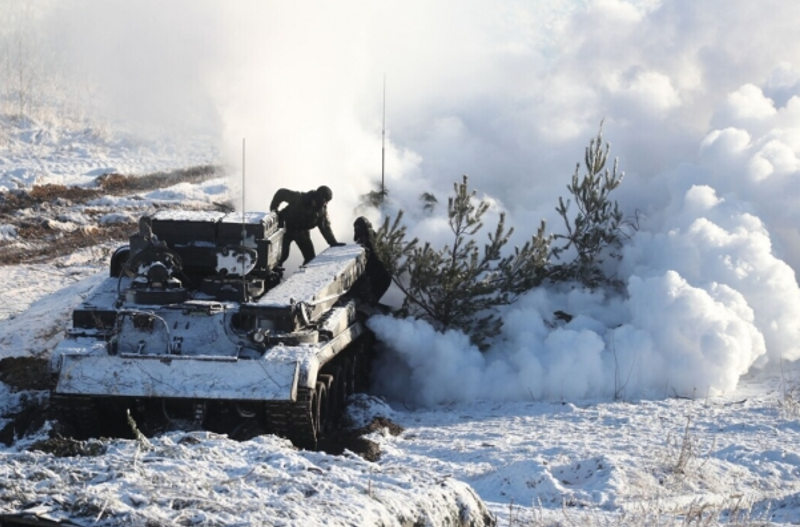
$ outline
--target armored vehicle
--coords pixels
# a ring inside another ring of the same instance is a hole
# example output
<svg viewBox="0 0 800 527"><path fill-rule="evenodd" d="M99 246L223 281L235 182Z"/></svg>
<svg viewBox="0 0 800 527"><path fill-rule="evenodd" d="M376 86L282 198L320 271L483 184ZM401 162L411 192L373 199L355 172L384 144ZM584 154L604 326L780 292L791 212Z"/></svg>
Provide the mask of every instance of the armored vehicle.
<svg viewBox="0 0 800 527"><path fill-rule="evenodd" d="M300 447L315 448L338 419L348 395L365 387L373 339L366 326L361 291L365 278L366 252L357 244L329 248L286 278L278 264L284 232L275 213L161 211L140 220L138 231L111 258L109 276L99 283L73 312L72 327L52 355L51 370L55 380L51 395L60 420L74 437L109 435L131 430L149 435L168 429L201 428L245 439L261 433L273 433L289 438Z"/></svg>

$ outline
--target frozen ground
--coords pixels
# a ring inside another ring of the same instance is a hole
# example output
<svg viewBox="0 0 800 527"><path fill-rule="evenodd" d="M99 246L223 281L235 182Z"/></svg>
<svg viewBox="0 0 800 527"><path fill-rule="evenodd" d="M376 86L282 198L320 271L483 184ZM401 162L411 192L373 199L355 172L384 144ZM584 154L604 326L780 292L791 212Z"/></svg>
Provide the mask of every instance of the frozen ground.
<svg viewBox="0 0 800 527"><path fill-rule="evenodd" d="M398 436L379 430L370 436L383 453L375 463L349 453L342 456L296 450L284 440L268 436L241 443L203 432L176 432L146 441L111 440L75 446L83 455L65 455L47 449L45 429L36 434L17 438L0 452L0 512L37 514L54 519L70 518L82 525L445 525L456 515L472 526L497 521L497 525L687 525L700 520L744 525L800 523L800 418L798 369L789 363L781 374L744 377L734 391L715 396L677 397L667 392L660 400L565 400L498 402L479 400L417 407L413 396L388 403L376 395L356 399L349 409L356 426L381 415L404 428ZM105 271L111 246L85 248L52 261L0 267L0 358L15 356L45 357L68 325L70 310ZM95 144L90 133L74 139L73 150L80 152L74 170L54 146L33 141L37 134L29 133L28 146L3 155L12 169L0 171L0 188L22 188L33 183L89 184L100 169L138 173L178 167L189 158L205 164L215 159L145 154L131 155L123 169L116 150ZM208 205L227 198L223 179L192 185L181 184L128 199L120 197L100 199L92 205L134 217L155 203ZM46 400L46 392L13 389L0 383L0 409L7 417L33 402Z"/></svg>
<svg viewBox="0 0 800 527"><path fill-rule="evenodd" d="M376 2L63 2L0 2L0 378L0 513L27 510L88 525L428 525L486 523L479 497L501 526L626 525L638 527L800 525L798 496L800 352L800 193L800 42L798 1L611 0ZM631 228L614 273L626 287L622 295L541 286L504 311L504 337L483 354L456 332L441 333L422 322L373 317L369 324L387 345L375 372L372 394L350 405L364 423L383 416L371 438L383 452L378 461L297 451L274 437L239 443L193 430L144 440L52 445L44 435L8 425L42 422L46 396L39 368L67 326L71 308L106 269L109 253L140 215L164 208L210 209L237 194L226 175L79 199L54 196L6 208L38 184L97 186L101 173L142 174L241 159L247 138L247 210L258 210L280 184L306 190L324 183L336 188L331 210L336 236L348 242L358 200L386 177L390 207L404 207L410 233L439 247L452 242L444 199L462 173L491 204L487 227L504 211L520 246L544 218L551 233L564 230L555 208L600 122L627 177L615 194ZM441 200L432 210L420 205L421 191ZM125 131L80 119L124 123ZM186 134L190 127L214 135L215 140ZM148 129L146 141L132 133ZM568 323L556 311L575 315Z"/></svg>
<svg viewBox="0 0 800 527"><path fill-rule="evenodd" d="M0 427L12 434L3 438L10 444L0 452L0 513L96 525L407 525L445 525L459 519L473 526L491 524L494 519L469 485L425 468L373 463L351 453L340 456L296 450L289 442L269 435L243 443L202 432L177 433L144 441L98 441L81 444L48 438L49 423L32 435L23 424L39 422L48 397L46 391L0 385ZM46 357L69 323L71 307L107 272L108 258L116 245L108 242L35 263L2 266L0 274L0 349L0 374L5 380L15 376L10 360L14 357ZM49 184L95 187L97 176L107 173L137 175L217 162L212 152L201 149L202 156L180 150L173 154L131 140L109 143L90 133L58 135L35 130L35 123L25 122L7 145L0 175L0 187L6 193ZM78 205L65 200L5 216L2 242L6 250L26 243L17 232L20 224L47 218L47 228L68 231L93 228L104 222L130 222L155 208L214 209L214 202L228 199L226 179L221 172L220 177L195 184L183 183L130 196L106 196ZM392 411L379 399L365 396L350 406L351 419L357 428Z"/></svg>

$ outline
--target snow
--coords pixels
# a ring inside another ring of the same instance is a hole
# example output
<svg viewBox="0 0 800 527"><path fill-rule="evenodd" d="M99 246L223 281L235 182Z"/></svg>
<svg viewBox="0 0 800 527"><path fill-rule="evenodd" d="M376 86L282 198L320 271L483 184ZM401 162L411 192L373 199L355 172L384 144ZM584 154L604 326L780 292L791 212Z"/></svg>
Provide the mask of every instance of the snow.
<svg viewBox="0 0 800 527"><path fill-rule="evenodd" d="M26 438L2 450L0 512L35 511L43 517L76 519L99 525L143 524L149 521L195 524L292 525L400 525L398 517L420 518L432 525L444 525L450 508L461 506L483 514L474 492L503 525L512 519L599 522L642 510L669 515L701 501L722 510L742 501L756 517L769 517L776 525L800 522L800 408L792 397L800 383L800 373L789 364L783 376L746 375L732 391L716 396L702 394L692 399L677 398L665 390L656 400L584 399L567 393L559 400L543 400L530 394L522 399L490 400L482 386L480 357L476 351L470 360L468 341L435 335L423 327L410 328L422 341L406 345L424 347L439 338L451 344L448 354L424 365L427 370L452 370L460 384L439 386L439 396L416 395L412 376L406 398L389 403L379 397L356 397L347 408L355 426L363 426L376 416L387 417L406 429L398 436L377 432L369 437L382 447L379 462L367 462L350 453L340 456L294 450L286 441L267 435L242 444L207 432L178 432L150 439L148 443L120 440L104 442L105 455L61 457L26 448L40 436ZM69 322L70 308L106 274L102 263L78 253L62 264L57 276L70 276L69 281L54 281L43 265L3 267L4 295L31 307L0 324L1 355L47 354ZM0 400L5 412L20 405L19 395L3 389ZM375 317L372 324L380 335L382 317ZM444 401L448 394L461 393L462 400ZM573 364L571 373L580 375L581 369Z"/></svg>
<svg viewBox="0 0 800 527"><path fill-rule="evenodd" d="M76 458L61 458L35 451L4 452L0 477L4 480L3 507L33 512L42 517L58 520L82 517L94 525L140 525L158 523L198 525L404 525L408 522L431 525L448 525L453 517L472 518L485 514L470 487L463 482L422 469L390 464L376 465L351 454L337 457L313 452L295 452L287 441L273 436L262 436L242 444L204 431L163 435L145 443L113 441L106 445L105 454ZM39 494L47 497L33 507L28 499Z"/></svg>
<svg viewBox="0 0 800 527"><path fill-rule="evenodd" d="M331 298L338 298L340 285L351 269L356 266L357 258L363 259L364 250L360 245L352 244L341 247L332 247L327 249L267 293L256 302L259 306L287 307L302 302L312 305L324 302L329 302Z"/></svg>
<svg viewBox="0 0 800 527"><path fill-rule="evenodd" d="M98 176L105 174L142 174L208 164L217 159L211 137L196 138L189 149L185 143L176 147L174 137L155 137L147 140L118 131L88 128L74 130L66 129L58 135L53 136L54 129L47 124L31 120L22 120L21 125L5 128L12 133L4 135L4 147L0 159L0 191L29 187L35 184L92 185ZM164 154L175 148L180 149L171 155ZM32 146L36 151L35 156L30 155Z"/></svg>
<svg viewBox="0 0 800 527"><path fill-rule="evenodd" d="M346 240L359 196L374 188L381 140L379 81L389 72L386 180L392 207L405 209L410 234L438 246L451 242L441 204L430 213L418 205L421 191L446 196L462 172L492 203L487 224L503 211L519 242L544 217L553 231L561 225L553 209L599 122L627 174L617 196L635 226L617 269L625 293L537 288L503 312L503 336L484 354L458 332L438 332L423 321L376 316L368 323L383 344L370 396L353 399L348 409L357 427L384 416L405 429L395 437L384 428L369 435L383 452L378 461L297 450L270 435L241 443L189 429L143 441L106 441L104 455L60 457L27 448L39 437L25 437L0 450L0 512L28 510L100 525L139 524L345 525L444 524L451 508L479 523L482 501L501 525L685 525L699 509L728 521L737 507L755 519L783 525L800 523L800 292L796 277L800 267L796 181L800 170L800 50L794 25L800 6L771 0L754 8L750 2L564 1L537 8L525 3L407 3L391 13L362 3L324 8L200 4L159 7L160 25L115 3L55 7L44 32L77 57L78 74L106 80L101 98L137 126L155 114L215 116L202 133L135 134L106 123L3 118L0 133L0 192L47 183L91 186L101 173L137 174L221 162L235 176L91 201L104 223L131 220L166 205L190 209L240 199L240 136L247 134L247 210L261 210L279 185L302 190L329 183L335 191L330 214L338 239ZM54 261L0 267L0 357L49 356L69 324L70 310L107 272L108 246L82 250ZM51 228L76 229L92 221L83 206L58 215ZM0 383L0 407L5 415L22 407L25 396ZM18 240L17 228L1 220L0 243ZM158 48L133 45L145 31ZM574 315L569 322L553 317L558 310ZM122 74L137 64L138 79ZM124 59L103 51L124 48Z"/></svg>
<svg viewBox="0 0 800 527"><path fill-rule="evenodd" d="M297 367L294 363L273 361L255 368L251 362L193 357L186 361L180 357L170 358L168 362L155 356L150 359L140 357L130 358L123 355L121 360L116 357L101 356L75 357L66 356L62 360L62 367L70 374L59 378L57 389L60 394L98 394L111 393L120 396L173 397L198 398L212 390L219 399L245 400L290 400L293 390ZM76 343L84 351L98 347L97 340Z"/></svg>

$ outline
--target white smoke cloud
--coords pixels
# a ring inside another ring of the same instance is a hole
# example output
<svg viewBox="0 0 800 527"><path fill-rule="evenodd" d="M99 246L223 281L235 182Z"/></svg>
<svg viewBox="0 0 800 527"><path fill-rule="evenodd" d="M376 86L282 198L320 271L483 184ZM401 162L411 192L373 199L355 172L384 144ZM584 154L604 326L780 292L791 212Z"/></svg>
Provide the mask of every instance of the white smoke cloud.
<svg viewBox="0 0 800 527"><path fill-rule="evenodd" d="M627 176L615 196L639 228L625 248L619 272L627 287L622 297L576 291L534 290L505 312L503 340L482 355L458 333L437 333L421 321L375 318L370 324L392 350L378 367L378 389L416 405L474 398L514 399L702 395L733 389L742 373L799 358L800 297L795 276L800 267L800 193L800 37L795 27L800 4L776 0L755 3L744 0L563 0L556 2L461 0L373 3L217 1L129 2L87 0L55 4L50 34L64 54L73 49L72 67L99 87L100 106L122 119L169 125L174 130L200 129L217 137L235 185L240 184L242 138L247 142L246 208L263 209L279 186L305 190L327 183L334 191L331 215L338 238L349 241L359 195L376 188L381 175L381 134L383 87L386 78L386 181L393 207L405 209L410 232L439 245L450 240L441 204L431 215L423 212L418 196L432 191L442 202L465 173L472 187L493 201L492 219L505 210L518 242L531 235L544 217L552 233L562 227L554 209L587 145L600 126ZM553 319L556 309L576 316L567 324Z"/></svg>
<svg viewBox="0 0 800 527"><path fill-rule="evenodd" d="M731 4L672 2L644 10L622 1L590 2L588 8L565 19L561 54L554 58L529 96L542 106L522 110L539 129L523 122L519 128L565 156L565 148L581 151L574 139L582 134L583 146L601 118L628 175L618 194L625 210L639 210L638 230L626 247L618 273L628 285L621 299L537 291L511 308L505 316L504 339L486 354L477 396L472 387L463 397L571 399L593 397L662 397L674 394L702 396L733 390L741 375L755 368L773 367L798 359L800 293L795 276L799 267L795 180L800 176L797 107L800 96L800 55L766 42L763 47L733 45L752 32L761 35L776 31L795 42L781 15L747 9L731 12ZM453 391L436 398L425 388L443 385L440 370L423 361L427 354L446 346L447 333L425 346L409 347L396 339L389 320L376 324L379 335L402 354L422 355L410 360L412 389L399 392L387 385L386 394L423 404L441 403L460 396ZM555 201L547 184L532 184L536 179L526 178L515 187L517 200L507 198L502 184L495 187L516 217L531 217L519 208L538 210L533 192ZM577 315L569 324L558 324L552 314L559 309Z"/></svg>

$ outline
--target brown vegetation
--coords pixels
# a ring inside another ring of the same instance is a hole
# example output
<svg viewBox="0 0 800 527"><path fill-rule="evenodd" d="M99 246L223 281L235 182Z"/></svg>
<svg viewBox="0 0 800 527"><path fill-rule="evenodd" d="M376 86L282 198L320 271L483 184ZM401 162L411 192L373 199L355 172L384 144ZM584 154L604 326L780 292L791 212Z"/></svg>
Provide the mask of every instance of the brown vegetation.
<svg viewBox="0 0 800 527"><path fill-rule="evenodd" d="M37 185L29 189L14 190L0 193L0 224L13 226L17 235L12 240L0 241L0 265L12 265L42 261L73 252L78 249L114 241L124 243L136 227L134 218L130 222L104 223L96 222L70 229L59 228L58 214L75 205L83 204L106 195L123 195L162 188L182 182L197 183L216 176L218 167L206 165L168 172L161 172L140 176L129 176L118 174L105 174L96 178L96 187L78 187L53 184ZM87 209L83 213L91 218L96 217L107 211Z"/></svg>

